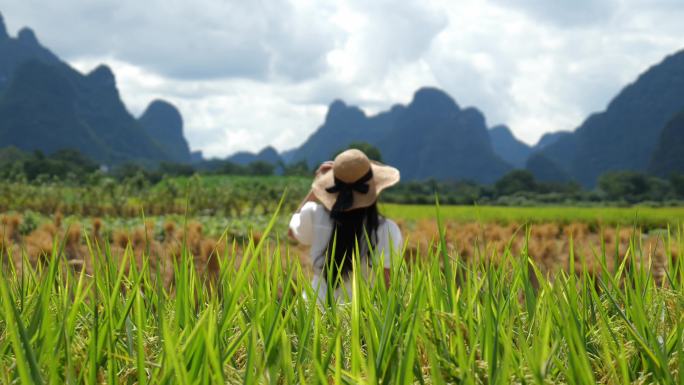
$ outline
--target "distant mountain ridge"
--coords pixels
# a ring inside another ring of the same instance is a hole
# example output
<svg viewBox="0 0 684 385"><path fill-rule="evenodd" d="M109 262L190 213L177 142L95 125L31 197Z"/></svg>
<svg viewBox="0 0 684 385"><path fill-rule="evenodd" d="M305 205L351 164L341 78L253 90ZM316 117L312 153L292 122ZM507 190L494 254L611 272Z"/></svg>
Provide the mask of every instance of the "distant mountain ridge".
<svg viewBox="0 0 684 385"><path fill-rule="evenodd" d="M190 163L192 160L189 146L183 134L183 120L181 115L177 108L167 101L161 100L154 100L147 108L138 120L138 121L151 137L156 139L167 151L173 161L181 163Z"/></svg>
<svg viewBox="0 0 684 385"><path fill-rule="evenodd" d="M276 150L272 146L268 146L263 149L257 153L253 153L244 151L242 152L238 152L226 158L227 161L242 165L247 165L256 161L260 161L276 165L283 161L283 160Z"/></svg>
<svg viewBox="0 0 684 385"><path fill-rule="evenodd" d="M3 16L0 13L0 40L3 40L9 38L9 35L7 31Z"/></svg>
<svg viewBox="0 0 684 385"><path fill-rule="evenodd" d="M665 127L662 132L652 158L649 165L649 171L654 174L663 177L668 177L673 173L684 173L684 108L670 120Z"/></svg>
<svg viewBox="0 0 684 385"><path fill-rule="evenodd" d="M43 47L39 44L34 32L28 28L22 28L18 33L16 38L11 38L7 31L2 14L0 14L0 92L8 86L10 79L12 75L19 65L28 60L33 59L52 64L64 64L51 52Z"/></svg>
<svg viewBox="0 0 684 385"><path fill-rule="evenodd" d="M333 154L354 142L367 142L379 148L384 161L399 168L405 180L434 178L439 179L465 179L486 183L493 182L513 167L495 154L492 148L484 116L475 108L461 109L449 95L437 88L425 87L415 92L413 99L407 106L395 105L391 109L369 117L359 107L349 106L338 99L330 105L324 123L291 156L292 161L304 160L312 167L324 160L330 159Z"/></svg>
<svg viewBox="0 0 684 385"><path fill-rule="evenodd" d="M541 182L568 182L573 179L555 163L539 152L535 152L530 155L526 161L524 168L531 173L535 178L537 180Z"/></svg>
<svg viewBox="0 0 684 385"><path fill-rule="evenodd" d="M501 158L517 168L523 168L528 158L533 151L532 147L522 142L515 137L508 126L504 125L498 125L489 129L489 134L494 152L500 156Z"/></svg>
<svg viewBox="0 0 684 385"><path fill-rule="evenodd" d="M114 75L108 66L101 65L85 76L76 71L39 43L33 31L24 27L15 38L10 37L0 14L0 147L13 146L27 151L40 150L48 153L67 148L76 149L101 163L112 164L130 161L150 162L167 161L190 162L190 152L182 133L182 119L178 120L179 115L170 118L156 114L154 120L144 116L142 121L138 121L129 113L121 100ZM168 123L169 127L160 127Z"/></svg>
<svg viewBox="0 0 684 385"><path fill-rule="evenodd" d="M566 134L554 143L540 150L545 156L585 186L594 186L599 175L609 171L626 170L647 171L663 129L668 121L678 112L684 108L684 50L669 56L640 75L635 82L625 87L609 104L605 111L593 114L586 119L583 124L570 134Z"/></svg>
<svg viewBox="0 0 684 385"><path fill-rule="evenodd" d="M555 131L553 132L548 132L542 135L542 136L539 140L533 147L534 150L540 150L545 147L555 143L562 138L573 134L569 131Z"/></svg>

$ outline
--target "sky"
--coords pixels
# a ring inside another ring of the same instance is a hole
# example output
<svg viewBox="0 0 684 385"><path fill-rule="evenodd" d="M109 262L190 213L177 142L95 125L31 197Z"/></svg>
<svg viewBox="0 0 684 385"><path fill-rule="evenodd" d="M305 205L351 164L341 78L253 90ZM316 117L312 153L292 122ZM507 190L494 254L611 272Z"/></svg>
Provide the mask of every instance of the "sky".
<svg viewBox="0 0 684 385"><path fill-rule="evenodd" d="M348 1L280 0L263 1L221 0L59 0L0 0L0 9L11 36L24 26L32 27L41 43L84 73L104 62L113 69L122 98L131 113L138 117L153 99L165 99L176 105L185 119L185 135L192 150L202 150L206 157L222 157L241 150L256 151L270 144L280 151L297 147L322 124L329 104L337 98L362 108L369 116L397 104L408 104L417 88L435 85L450 94L461 107L473 106L484 112L488 125L507 124L522 141L533 144L546 132L575 129L590 114L604 109L612 97L644 71L684 46L684 0L352 0Z"/></svg>

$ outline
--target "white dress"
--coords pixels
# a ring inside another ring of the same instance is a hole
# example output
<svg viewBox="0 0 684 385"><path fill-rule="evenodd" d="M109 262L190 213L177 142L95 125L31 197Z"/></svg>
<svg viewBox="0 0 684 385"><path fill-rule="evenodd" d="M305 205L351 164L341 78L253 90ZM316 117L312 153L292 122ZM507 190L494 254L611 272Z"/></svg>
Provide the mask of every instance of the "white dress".
<svg viewBox="0 0 684 385"><path fill-rule="evenodd" d="M321 204L313 202L306 202L300 211L292 216L289 226L294 236L300 243L310 246L310 256L314 274L312 282L313 291L318 290L318 299L325 302L327 294L327 285L324 274L326 251L334 224L329 212ZM390 268L392 253L400 252L402 248L402 236L399 228L395 222L386 218L380 218L375 249L379 256L378 259L383 260L385 268ZM351 280L346 280L344 285L347 291L346 295L351 295ZM340 299L343 294L339 286L335 291L334 295L336 299Z"/></svg>

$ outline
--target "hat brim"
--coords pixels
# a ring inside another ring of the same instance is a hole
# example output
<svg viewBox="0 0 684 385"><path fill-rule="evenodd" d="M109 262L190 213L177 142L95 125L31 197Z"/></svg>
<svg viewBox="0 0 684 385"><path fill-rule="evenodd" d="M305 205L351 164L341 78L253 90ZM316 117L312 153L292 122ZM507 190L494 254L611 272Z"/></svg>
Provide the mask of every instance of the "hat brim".
<svg viewBox="0 0 684 385"><path fill-rule="evenodd" d="M353 204L348 210L352 210L370 206L376 201L379 194L385 189L394 185L400 181L400 173L398 169L375 161L371 161L371 166L373 173L373 178L368 182L369 188L368 192L364 194L354 191L353 193L354 197ZM331 210L337 198L338 193L330 193L325 190L335 184L334 177L332 170L329 170L316 176L312 184L312 190L315 196L327 210Z"/></svg>

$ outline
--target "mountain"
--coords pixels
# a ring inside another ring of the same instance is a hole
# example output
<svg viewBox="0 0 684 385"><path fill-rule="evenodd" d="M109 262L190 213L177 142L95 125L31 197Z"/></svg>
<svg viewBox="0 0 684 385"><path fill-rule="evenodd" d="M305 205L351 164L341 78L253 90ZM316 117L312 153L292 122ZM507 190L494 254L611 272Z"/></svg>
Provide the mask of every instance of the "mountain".
<svg viewBox="0 0 684 385"><path fill-rule="evenodd" d="M190 154L192 164L193 163L198 163L203 161L204 159L203 152L200 150L195 150L197 151L192 151Z"/></svg>
<svg viewBox="0 0 684 385"><path fill-rule="evenodd" d="M0 13L0 93L7 87L12 76L15 71L20 65L28 60L33 59L46 63L57 65L65 65L51 52L40 45L33 31L28 28L21 29L18 33L17 38L11 38L7 32L2 15Z"/></svg>
<svg viewBox="0 0 684 385"><path fill-rule="evenodd" d="M0 14L0 40L4 40L9 38L9 35L6 28L2 14Z"/></svg>
<svg viewBox="0 0 684 385"><path fill-rule="evenodd" d="M540 150L550 145L555 143L562 138L567 136L572 135L572 132L566 131L557 131L553 132L544 133L537 143L533 146L533 150Z"/></svg>
<svg viewBox="0 0 684 385"><path fill-rule="evenodd" d="M682 110L670 120L663 130L652 159L649 166L649 172L659 176L666 177L674 173L676 173L684 175L684 110Z"/></svg>
<svg viewBox="0 0 684 385"><path fill-rule="evenodd" d="M13 146L26 151L40 150L48 153L67 148L78 150L100 163L110 164L132 161L150 162L173 161L179 157L188 157L186 149L181 155L175 154L176 148L165 148L169 141L178 142L178 126L172 127L172 139L163 135L154 137L128 112L119 95L114 75L109 67L102 65L85 75L75 70L41 45L33 32L27 28L22 29L16 38L9 37L0 16L0 147Z"/></svg>
<svg viewBox="0 0 684 385"><path fill-rule="evenodd" d="M294 149L285 150L280 153L280 157L282 158L285 163L291 163L295 154L296 154L297 148L292 148Z"/></svg>
<svg viewBox="0 0 684 385"><path fill-rule="evenodd" d="M668 57L639 76L637 80L623 89L610 103L605 111L591 115L570 135L566 135L540 151L585 186L594 186L598 176L608 171L621 170L646 171L648 167L663 129L670 118L684 108L684 50Z"/></svg>
<svg viewBox="0 0 684 385"><path fill-rule="evenodd" d="M269 146L256 153L256 154L248 152L239 152L232 155L225 160L242 165L246 165L256 161L261 161L272 164L276 165L282 161L282 159L276 150L273 147Z"/></svg>
<svg viewBox="0 0 684 385"><path fill-rule="evenodd" d="M338 150L346 148L350 142L361 141L376 144L387 133L393 122L394 117L394 110L369 118L358 107L348 106L341 100L335 100L329 107L323 125L315 132L298 148L290 154L293 163L304 159L313 168L323 161L331 159ZM395 107L399 109L404 107Z"/></svg>
<svg viewBox="0 0 684 385"><path fill-rule="evenodd" d="M517 168L524 168L527 159L532 151L531 147L515 138L508 126L502 125L498 125L489 129L489 135L494 152L501 158Z"/></svg>
<svg viewBox="0 0 684 385"><path fill-rule="evenodd" d="M96 157L108 153L108 148L96 135L94 131L78 116L76 92L68 78L55 67L33 60L26 63L17 69L11 82L0 101L0 147L13 146L23 150L40 150L49 154L63 148L76 148L83 149L83 153L91 157Z"/></svg>
<svg viewBox="0 0 684 385"><path fill-rule="evenodd" d="M48 64L35 60L29 60L18 67L0 100L0 146L15 146L26 151L41 150L48 153L67 148L76 149L101 163L116 163L131 160L170 160L160 145L155 142L126 110L119 98L111 71L105 67L99 67L86 77L68 68Z"/></svg>
<svg viewBox="0 0 684 385"><path fill-rule="evenodd" d="M533 174L536 180L542 182L566 182L571 181L571 177L555 163L542 154L540 153L534 153L530 155L525 164L525 169Z"/></svg>
<svg viewBox="0 0 684 385"><path fill-rule="evenodd" d="M167 152L175 162L183 163L187 163L191 162L191 153L187 142L183 134L183 120L181 115L175 106L163 100L155 100L146 109L138 121L151 137L155 139Z"/></svg>
<svg viewBox="0 0 684 385"><path fill-rule="evenodd" d="M325 160L330 159L333 154L354 142L366 142L378 147L385 162L399 168L405 181L430 178L443 179L465 179L486 183L493 182L513 167L496 155L491 144L484 117L481 112L474 108L461 109L451 97L437 88L420 88L407 106L395 105L391 109L369 117L360 109L338 100L331 104L323 124L292 155L293 162L304 160L312 167Z"/></svg>

